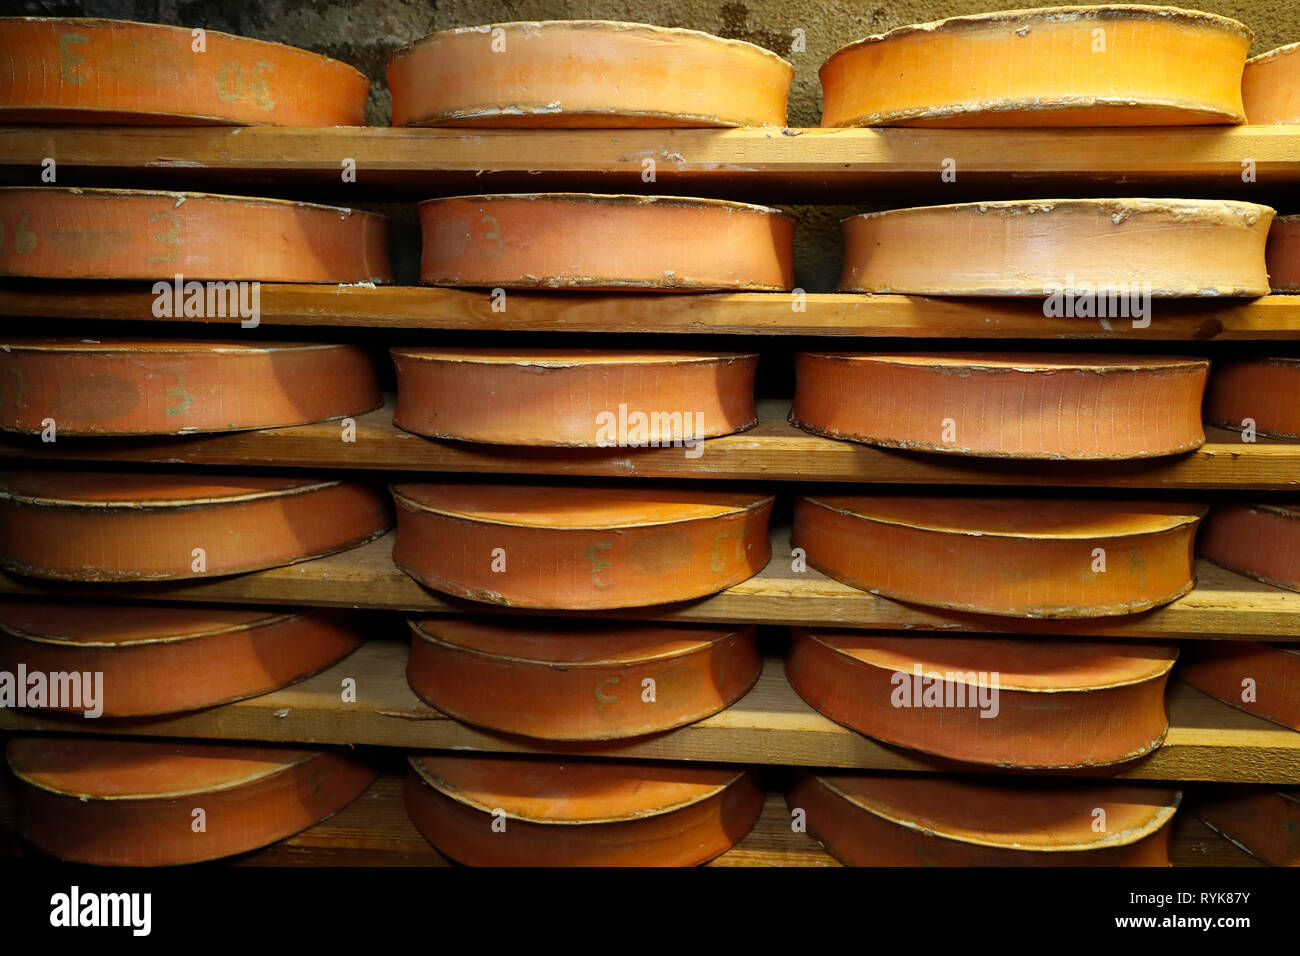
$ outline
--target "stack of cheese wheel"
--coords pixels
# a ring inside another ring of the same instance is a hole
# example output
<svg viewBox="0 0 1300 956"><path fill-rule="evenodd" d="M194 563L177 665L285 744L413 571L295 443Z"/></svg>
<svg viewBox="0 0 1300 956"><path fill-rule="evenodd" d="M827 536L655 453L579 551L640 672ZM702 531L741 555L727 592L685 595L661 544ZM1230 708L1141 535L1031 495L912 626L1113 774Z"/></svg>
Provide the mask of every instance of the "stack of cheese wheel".
<svg viewBox="0 0 1300 956"><path fill-rule="evenodd" d="M0 341L0 429L31 434L53 431L58 436L155 435L265 428L323 421L359 414L381 406L382 398L374 369L365 350L359 346L304 343L109 338L105 339L9 339Z"/></svg>
<svg viewBox="0 0 1300 956"><path fill-rule="evenodd" d="M297 48L211 31L107 19L0 17L0 123L78 124L364 126L369 81L353 67Z"/></svg>
<svg viewBox="0 0 1300 956"><path fill-rule="evenodd" d="M1300 358L1269 357L1259 358L1229 359L1215 362L1208 389L1205 407L1205 419L1210 424L1246 432L1253 438L1255 433L1300 441L1300 404L1293 399L1300 390Z"/></svg>
<svg viewBox="0 0 1300 956"><path fill-rule="evenodd" d="M87 189L48 187L0 187L0 218L13 231L0 249L0 276L66 279L158 279L154 312L157 317L254 318L238 310L253 305L251 290L206 287L195 297L186 284L190 281L251 281L309 283L390 282L385 219L372 213L302 202L156 190Z"/></svg>
<svg viewBox="0 0 1300 956"><path fill-rule="evenodd" d="M393 561L422 585L463 598L502 606L541 609L593 610L644 606L703 597L744 581L762 569L771 557L768 523L774 497L747 492L720 492L705 488L592 485L530 485L423 483L391 486L397 509L397 532Z"/></svg>
<svg viewBox="0 0 1300 956"><path fill-rule="evenodd" d="M790 420L803 429L831 437L908 450L1006 458L1087 460L1143 458L1191 451L1204 443L1200 409L1210 362L1201 359L1071 354L996 355L985 353L851 353L821 352L796 355L796 392Z"/></svg>
<svg viewBox="0 0 1300 956"><path fill-rule="evenodd" d="M862 866L1168 866L1169 824L1181 799L1180 790L1132 783L1087 783L1031 777L970 778L920 774L891 775L862 773L819 774L797 771L786 798L791 809L804 811L808 832L843 863Z"/></svg>
<svg viewBox="0 0 1300 956"><path fill-rule="evenodd" d="M1180 668L1180 675L1186 683L1238 709L1267 719L1300 732L1300 645L1232 640L1197 642Z"/></svg>
<svg viewBox="0 0 1300 956"><path fill-rule="evenodd" d="M1273 866L1300 867L1300 789L1235 785L1230 789L1224 788L1196 805L1195 814L1206 825L1263 862Z"/></svg>
<svg viewBox="0 0 1300 956"><path fill-rule="evenodd" d="M793 219L774 208L712 199L579 193L465 196L430 200L417 205L423 236L420 281L426 285L484 287L504 289L694 291L781 291L793 288Z"/></svg>
<svg viewBox="0 0 1300 956"><path fill-rule="evenodd" d="M94 709L106 717L132 717L188 711L264 694L313 675L351 654L362 642L360 622L341 612L321 609L287 611L278 609L118 604L79 601L72 604L22 602L0 605L0 672L23 673L102 675L102 685L92 701L73 702L83 712ZM25 706L71 709L64 700L35 700L27 693Z"/></svg>
<svg viewBox="0 0 1300 956"><path fill-rule="evenodd" d="M1271 504L1225 503L1215 505L1206 521L1206 526L1199 542L1201 553L1216 564L1272 585L1300 592L1300 508L1293 504Z"/></svg>
<svg viewBox="0 0 1300 956"><path fill-rule="evenodd" d="M404 430L431 437L512 445L547 446L694 447L699 440L746 430L757 423L753 382L759 356L752 353L669 352L537 349L520 352L481 348L392 348L398 381L398 399L393 423Z"/></svg>
<svg viewBox="0 0 1300 956"><path fill-rule="evenodd" d="M840 291L951 296L1018 296L1043 298L1044 315L1150 321L1151 298L1261 296L1271 291L1265 261L1266 240L1275 211L1266 206L1233 200L1133 199L1022 200L928 206L867 213L844 220L845 259L839 285Z"/></svg>
<svg viewBox="0 0 1300 956"><path fill-rule="evenodd" d="M1194 586L1192 541L1204 507L1169 502L1039 499L955 498L817 494L796 498L793 545L804 549L809 564L840 582L896 600L958 611L1026 618L1086 618L1135 613L1176 600Z"/></svg>
<svg viewBox="0 0 1300 956"><path fill-rule="evenodd" d="M340 480L260 475L154 474L71 471L15 471L0 475L0 567L23 575L69 581L149 581L231 574L290 564L354 547L383 534L390 525L388 505L380 494L365 485Z"/></svg>
<svg viewBox="0 0 1300 956"><path fill-rule="evenodd" d="M228 743L47 737L11 738L6 749L7 763L17 781L18 827L22 837L44 852L65 861L104 866L168 866L229 857L280 841L338 812L364 792L378 775L370 767L343 753Z"/></svg>
<svg viewBox="0 0 1300 956"><path fill-rule="evenodd" d="M737 629L714 626L506 619L500 621L432 617L409 621L412 638L406 678L414 691L436 709L460 721L506 733L551 740L610 740L666 731L719 712L744 695L757 680L761 666L752 625Z"/></svg>
<svg viewBox="0 0 1300 956"><path fill-rule="evenodd" d="M1169 726L1163 694L1177 651L1159 644L923 636L861 631L796 628L785 670L795 691L814 708L847 727L886 742L954 760L1019 768L1077 768L1119 763L1147 754L1161 744Z"/></svg>
<svg viewBox="0 0 1300 956"><path fill-rule="evenodd" d="M691 30L597 20L569 20L482 25L433 33L395 52L387 69L395 126L441 126L583 128L784 126L793 66L767 49Z"/></svg>
<svg viewBox="0 0 1300 956"><path fill-rule="evenodd" d="M439 753L411 757L405 804L415 825L438 850L459 863L477 866L684 866L705 863L732 847L749 832L761 811L764 794L752 772L740 767L718 767L679 762L663 763L522 757L482 757Z"/></svg>
<svg viewBox="0 0 1300 956"><path fill-rule="evenodd" d="M1113 5L1016 10L959 17L904 27L851 44L835 53L820 69L824 103L821 126L1035 127L1072 126L1161 126L1241 123L1245 118L1242 100L1242 72L1254 34L1241 23L1211 14L1166 7Z"/></svg>
<svg viewBox="0 0 1300 956"><path fill-rule="evenodd" d="M1242 78L1242 92L1247 122L1253 125L1300 125L1300 43L1293 43L1251 58L1246 62Z"/></svg>

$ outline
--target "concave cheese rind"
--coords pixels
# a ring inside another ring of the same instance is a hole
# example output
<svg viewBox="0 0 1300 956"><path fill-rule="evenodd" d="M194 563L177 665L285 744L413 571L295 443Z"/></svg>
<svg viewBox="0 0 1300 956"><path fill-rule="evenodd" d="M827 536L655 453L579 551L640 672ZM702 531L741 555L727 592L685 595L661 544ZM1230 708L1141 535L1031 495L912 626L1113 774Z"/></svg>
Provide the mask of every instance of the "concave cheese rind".
<svg viewBox="0 0 1300 956"><path fill-rule="evenodd" d="M168 125L265 125L323 127L364 125L369 82L361 72L342 62L281 44L204 29L202 50L197 52L195 32L185 27L96 18L0 17L0 123Z"/></svg>
<svg viewBox="0 0 1300 956"><path fill-rule="evenodd" d="M1080 783L1031 778L968 778L921 774L819 774L798 770L786 795L790 808L804 809L809 832L843 863L862 866L964 865L968 866L1168 866L1168 827L1182 797L1180 790L1132 783Z"/></svg>
<svg viewBox="0 0 1300 956"><path fill-rule="evenodd" d="M62 604L11 602L0 607L0 670L16 674L21 665L28 672L102 674L102 689L96 702L103 717L131 717L183 712L257 696L310 677L352 653L363 640L355 622L340 612L322 609L295 611L86 603ZM83 693L80 701L47 699L44 705L57 710L86 711L91 708Z"/></svg>
<svg viewBox="0 0 1300 956"><path fill-rule="evenodd" d="M428 200L417 205L423 235L420 280L425 285L534 289L639 289L661 291L787 291L793 288L793 220L779 209L714 199L583 193L545 193L466 196Z"/></svg>
<svg viewBox="0 0 1300 956"><path fill-rule="evenodd" d="M1242 92L1247 122L1252 125L1300 125L1300 43L1292 43L1251 58L1246 62L1242 77Z"/></svg>
<svg viewBox="0 0 1300 956"><path fill-rule="evenodd" d="M9 224L9 237L0 249L0 276L70 279L153 279L154 313L159 318L184 316L187 305L209 319L231 321L253 319L253 288L205 287L191 296L183 284L178 298L174 282L224 282L357 283L391 281L385 220L375 213L303 202L190 192L9 186L0 188L0 221Z"/></svg>
<svg viewBox="0 0 1300 956"><path fill-rule="evenodd" d="M481 866L678 866L702 864L731 848L749 831L762 808L763 794L752 771L743 768L702 766L678 762L664 764L544 758L500 758L439 754L408 757L412 770L406 781L406 808L416 826L436 848L458 862ZM504 830L492 826L496 820L504 824Z"/></svg>
<svg viewBox="0 0 1300 956"><path fill-rule="evenodd" d="M805 550L809 564L842 583L901 601L967 612L1026 618L1086 618L1135 613L1173 601L1194 587L1192 541L1204 507L1174 503L1038 499L946 499L894 496L803 495L796 498L793 544Z"/></svg>
<svg viewBox="0 0 1300 956"><path fill-rule="evenodd" d="M44 736L37 738L11 738L6 749L7 762L17 781L18 827L23 837L46 853L66 861L107 866L169 866L218 859L262 847L312 826L346 806L370 786L378 774L366 765L336 752L238 744ZM203 811L204 828L195 829L195 808Z"/></svg>
<svg viewBox="0 0 1300 956"><path fill-rule="evenodd" d="M796 392L790 420L800 428L830 437L911 450L988 457L1083 460L1145 458L1191 451L1205 443L1200 410L1209 364L1208 360L1090 355L1039 355L999 356L987 353L919 353L915 354L808 352L796 355Z"/></svg>
<svg viewBox="0 0 1300 956"><path fill-rule="evenodd" d="M1300 645L1282 645L1264 642L1208 641L1195 647L1179 667L1179 676L1191 686L1238 709L1300 732Z"/></svg>
<svg viewBox="0 0 1300 956"><path fill-rule="evenodd" d="M1196 805L1194 813L1207 826L1258 859L1272 866L1300 866L1300 788L1244 787L1238 785L1229 790L1221 790Z"/></svg>
<svg viewBox="0 0 1300 956"><path fill-rule="evenodd" d="M1266 260L1272 291L1276 293L1293 294L1300 293L1300 215L1275 217L1269 232L1266 249ZM1296 96L1300 99L1300 78L1298 78ZM1300 118L1296 118L1295 123L1300 125ZM1300 65L1300 56L1296 61Z"/></svg>
<svg viewBox="0 0 1300 956"><path fill-rule="evenodd" d="M1215 504L1211 510L1197 544L1201 554L1214 563L1268 584L1300 592L1300 509L1292 505L1239 503Z"/></svg>
<svg viewBox="0 0 1300 956"><path fill-rule="evenodd" d="M862 214L843 220L845 254L839 291L954 296L1020 296L1044 298L1044 315L1136 320L1151 318L1152 298L1261 296L1270 292L1264 249L1275 210L1259 204L1219 200L1122 198L1018 200L914 207Z"/></svg>
<svg viewBox="0 0 1300 956"><path fill-rule="evenodd" d="M278 427L330 420L371 411L383 403L373 364L360 346L306 343L162 340L158 339L15 339L0 340L0 430L39 435L53 418L60 436L169 435Z"/></svg>
<svg viewBox="0 0 1300 956"><path fill-rule="evenodd" d="M1207 423L1240 431L1251 429L1254 433L1300 440L1300 401L1295 400L1300 391L1300 359L1283 357L1244 358L1215 360L1210 378L1205 405L1205 418Z"/></svg>
<svg viewBox="0 0 1300 956"><path fill-rule="evenodd" d="M398 399L393 423L404 430L436 438L523 446L640 447L672 446L745 430L757 423L753 385L758 356L752 353L687 353L541 349L520 353L489 349L391 348L398 377Z"/></svg>
<svg viewBox="0 0 1300 956"><path fill-rule="evenodd" d="M1242 72L1253 35L1245 25L1216 15L1165 7L1117 5L1016 10L957 17L904 27L848 45L831 56L820 70L824 104L821 126L1030 127L1079 126L1162 126L1242 123L1246 114L1242 100Z"/></svg>
<svg viewBox="0 0 1300 956"><path fill-rule="evenodd" d="M552 740L610 740L660 732L693 722L720 711L744 695L757 680L761 667L752 626L738 628L512 619L506 622L464 619L421 618L408 621L413 636L406 674L411 688L434 708L460 721L507 733Z"/></svg>
<svg viewBox="0 0 1300 956"><path fill-rule="evenodd" d="M1133 759L1159 747L1168 728L1163 692L1177 652L1173 647L1140 643L932 637L846 630L795 628L785 671L795 691L809 704L838 723L888 743L959 761L1022 768L1073 768L1109 765Z"/></svg>
<svg viewBox="0 0 1300 956"><path fill-rule="evenodd" d="M499 605L539 609L587 610L645 606L706 596L748 579L764 567L771 556L768 523L774 497L744 492L721 492L697 488L513 485L401 484L391 487L399 518L393 561L422 585L463 598Z"/></svg>
<svg viewBox="0 0 1300 956"><path fill-rule="evenodd" d="M759 46L685 29L597 20L570 20L494 24L435 32L396 51L388 64L387 81L393 96L393 126L580 128L784 126L793 65Z"/></svg>
<svg viewBox="0 0 1300 956"><path fill-rule="evenodd" d="M75 581L162 580L237 573L290 564L354 547L381 535L390 527L389 507L381 494L364 485L350 482L261 475L190 475L92 472L12 471L0 474L0 565L13 572L40 578Z"/></svg>

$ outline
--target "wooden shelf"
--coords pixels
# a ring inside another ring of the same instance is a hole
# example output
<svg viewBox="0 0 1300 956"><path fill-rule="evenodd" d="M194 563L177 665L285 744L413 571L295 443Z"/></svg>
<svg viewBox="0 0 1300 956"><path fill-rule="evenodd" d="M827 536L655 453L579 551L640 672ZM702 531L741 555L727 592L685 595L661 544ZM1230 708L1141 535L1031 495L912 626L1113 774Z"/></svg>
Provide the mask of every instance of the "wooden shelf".
<svg viewBox="0 0 1300 956"><path fill-rule="evenodd" d="M820 129L506 130L351 128L297 129L288 128L0 127L0 182L30 184L46 156L57 160L60 184L142 183L219 190L330 189L335 196L399 195L419 197L460 192L575 189L778 198L782 201L839 199L861 203L872 194L989 198L994 195L1177 194L1211 190L1220 195L1248 196L1300 184L1300 128L1283 126L1102 129ZM356 160L357 183L343 185L340 173L344 157ZM944 160L956 161L956 182L940 181ZM1244 159L1255 161L1256 183L1242 183ZM643 183L644 159L654 159L656 182Z"/></svg>
<svg viewBox="0 0 1300 956"><path fill-rule="evenodd" d="M1239 434L1223 429L1207 428L1207 445L1188 455L1122 462L1034 462L896 451L816 436L788 423L788 400L759 401L760 424L745 433L708 440L700 457L688 458L680 448L528 449L428 439L403 431L392 424L393 402L391 395L383 408L356 418L355 442L343 443L338 422L230 433L134 439L62 438L52 444L24 436L0 435L0 453L13 459L120 463L137 462L227 466L308 467L474 473L651 478L816 481L914 484L1215 489L1288 489L1300 486L1300 444L1269 441L1243 443Z"/></svg>
<svg viewBox="0 0 1300 956"><path fill-rule="evenodd" d="M260 324L273 325L509 332L591 332L826 336L934 339L987 339L1157 341L1300 340L1300 295L1274 295L1253 299L1154 299L1149 327L1133 329L1131 321L1044 317L1040 299L960 298L829 293L807 294L798 313L789 293L507 293L505 312L492 312L490 292L428 287L264 283L260 288ZM237 319L159 318L153 314L152 284L132 282L0 280L0 316L203 323L205 334L248 335Z"/></svg>
<svg viewBox="0 0 1300 956"><path fill-rule="evenodd" d="M790 625L810 625L1004 634L1081 635L1123 638L1259 640L1293 642L1300 633L1300 593L1274 588L1200 560L1196 566L1198 585L1188 595L1153 611L1118 617L1066 620L1036 620L975 615L904 604L841 584L813 570L791 571L789 536L780 528L774 533L772 562L756 576L716 595L692 602L580 614L565 612L560 616ZM0 595L46 597L78 596L112 600L148 600L273 605L335 606L458 614L537 614L453 598L424 588L392 564L392 533L352 550L298 564L240 575L142 584L80 584L45 581L0 572Z"/></svg>
<svg viewBox="0 0 1300 956"><path fill-rule="evenodd" d="M8 709L0 711L0 731L49 731L355 745L465 751L573 754L595 756L908 771L982 771L987 770L883 744L840 726L812 709L789 687L780 658L766 659L761 677L749 694L728 709L687 727L633 740L598 743L536 741L477 729L445 717L415 696L405 680L406 645L397 641L374 639L331 669L301 683L264 696L188 714L138 719L97 719ZM1083 774L1148 779L1300 784L1300 733L1232 708L1177 681L1168 694L1171 728L1163 746L1144 758ZM342 679L356 680L357 702L344 704L339 697Z"/></svg>

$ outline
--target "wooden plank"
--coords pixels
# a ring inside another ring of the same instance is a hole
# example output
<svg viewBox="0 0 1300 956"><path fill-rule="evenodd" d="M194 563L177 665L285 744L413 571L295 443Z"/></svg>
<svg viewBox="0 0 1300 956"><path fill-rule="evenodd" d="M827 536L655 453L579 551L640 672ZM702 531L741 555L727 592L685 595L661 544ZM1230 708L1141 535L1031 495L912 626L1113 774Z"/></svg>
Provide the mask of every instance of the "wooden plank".
<svg viewBox="0 0 1300 956"><path fill-rule="evenodd" d="M1131 321L1046 317L1039 299L1022 300L816 293L797 301L788 293L675 294L508 293L505 311L493 311L489 292L439 288L267 283L259 287L261 325L331 326L513 332L647 332L939 339L1081 339L1191 341L1300 339L1300 295L1275 295L1254 299L1202 300L1154 300L1149 327L1133 329ZM206 322L205 334L239 334L238 320L155 317L150 283L7 281L0 283L0 316L160 322Z"/></svg>
<svg viewBox="0 0 1300 956"><path fill-rule="evenodd" d="M838 725L811 708L789 687L780 658L767 658L759 681L743 699L718 714L678 730L632 740L597 743L534 741L473 728L446 717L417 698L405 681L406 645L395 641L371 640L346 660L304 682L264 696L191 713L143 719L96 720L30 711L0 710L0 730L127 734L323 744L361 744L408 749L557 754L912 771L970 771L969 766L882 744ZM1177 681L1168 692L1171 727L1163 746L1143 759L1085 774L1126 778L1300 784L1300 733L1234 709ZM344 677L356 680L357 701L343 703L340 692Z"/></svg>
<svg viewBox="0 0 1300 956"><path fill-rule="evenodd" d="M272 189L331 188L337 195L431 195L439 193L588 188L691 195L768 196L783 200L840 198L861 202L867 189L894 195L942 191L948 196L1038 195L1050 184L1052 194L1148 194L1153 185L1183 196L1199 189L1241 196L1300 183L1300 129L1293 127L963 130L923 129L776 129L553 130L202 128L0 127L0 182L28 184L46 156L59 162L60 184L143 182L201 188L259 186ZM343 158L356 160L357 183L342 185L339 172ZM944 162L956 163L957 181L940 184ZM1242 183L1243 159L1254 160L1256 181ZM655 181L648 185L642 178L647 158L655 162Z"/></svg>
<svg viewBox="0 0 1300 956"><path fill-rule="evenodd" d="M793 572L787 532L774 531L772 562L756 576L716 595L692 602L586 613L560 612L555 616L832 626L984 633L1103 636L1129 638L1191 638L1294 641L1300 632L1300 594L1257 582L1201 560L1196 563L1198 585L1188 595L1153 611L1117 617L1067 620L1036 620L976 615L904 604L844 585L812 570ZM461 600L423 588L392 564L392 532L359 548L307 562L242 575L142 584L80 584L45 581L0 572L0 595L39 597L76 596L117 599L355 607L438 613L534 614L539 613Z"/></svg>
<svg viewBox="0 0 1300 956"><path fill-rule="evenodd" d="M405 432L392 424L393 398L383 408L355 418L355 442L342 442L339 422L209 435L130 439L60 439L49 444L27 436L0 435L0 453L15 459L284 467L325 467L443 472L651 478L743 479L916 484L1082 487L1285 489L1300 486L1300 444L1269 441L1243 443L1239 434L1224 429L1208 428L1206 445L1191 454L1125 462L1032 462L903 452L819 437L788 423L788 400L759 401L760 424L745 433L707 440L699 457L687 457L681 448L528 449L428 439Z"/></svg>

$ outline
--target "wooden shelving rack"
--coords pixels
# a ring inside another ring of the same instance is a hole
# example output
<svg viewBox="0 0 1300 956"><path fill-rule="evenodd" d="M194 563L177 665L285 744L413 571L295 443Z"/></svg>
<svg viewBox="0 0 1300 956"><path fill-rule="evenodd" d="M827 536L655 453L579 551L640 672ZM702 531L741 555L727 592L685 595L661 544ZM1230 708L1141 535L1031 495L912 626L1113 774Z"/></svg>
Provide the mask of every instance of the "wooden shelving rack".
<svg viewBox="0 0 1300 956"><path fill-rule="evenodd" d="M485 130L0 127L0 185L37 185L42 158L58 157L59 185L106 185L300 196L341 204L477 192L581 189L727 197L777 203L934 201L943 160L957 160L958 182L942 186L951 201L1009 196L1202 195L1270 201L1300 187L1300 127L1068 130ZM389 473L514 474L599 479L680 479L1018 488L1159 489L1189 494L1294 491L1300 484L1300 444L1243 441L1238 433L1210 427L1207 444L1188 456L1087 466L911 454L819 438L787 423L788 401L764 401L754 429L708 442L698 459L674 449L551 449L526 456L505 448L424 439L393 427L391 396L382 408L356 418L356 441L342 442L338 422L231 434L97 441L0 438L0 453L11 465L194 466L345 470L379 481ZM828 294L509 294L506 313L493 312L486 292L434 288L265 284L260 319L265 326L372 330L368 342L401 345L403 333L607 333L717 336L725 349L741 337L820 337L833 347L897 348L946 340L1098 345L1154 344L1167 351L1231 343L1258 352L1300 341L1300 295L1221 301L1156 301L1151 324L1045 317L1038 302ZM821 717L791 691L779 659L769 658L754 689L731 708L696 724L652 737L600 745L540 744L461 725L420 702L404 682L405 645L394 617L372 616L388 627L331 670L271 694L194 713L147 719L91 721L37 712L0 710L0 731L86 732L496 752L540 752L918 772L971 769L875 742ZM788 531L777 528L771 564L755 578L705 600L600 615L644 619L1174 640L1225 639L1295 641L1300 633L1300 596L1199 561L1197 588L1166 607L1132 617L1061 622L978 617L900 604L791 567ZM337 606L438 614L515 612L448 598L420 586L392 565L390 535L349 552L242 576L130 586L63 585L0 574L0 598L67 596L272 605ZM1172 729L1154 754L1096 774L1141 779L1300 784L1300 734L1225 706L1175 679L1168 693ZM445 862L411 826L401 806L400 777L387 772L367 795L330 821L236 862L246 865L439 864ZM57 334L61 322L156 323L148 283L0 281L0 316L22 334ZM783 799L774 791L755 830L715 865L836 865L815 842L791 831ZM1178 864L1252 865L1258 862L1183 813L1175 823L1173 849ZM0 855L29 853L11 834L11 801L0 784ZM193 326L207 336L243 335L233 320ZM358 701L342 704L337 689L343 677L357 678ZM341 158L356 160L357 184L340 183ZM643 182L644 159L655 160L655 182ZM1242 182L1242 162L1254 161L1255 182ZM847 345L855 338L883 340L879 345Z"/></svg>
<svg viewBox="0 0 1300 956"><path fill-rule="evenodd" d="M278 186L331 191L338 197L379 193L417 200L436 194L576 189L755 198L784 202L864 201L939 189L976 198L1032 192L1136 194L1154 189L1176 196L1206 190L1248 194L1300 185L1300 133L1295 126L1093 129L839 129L799 128L591 130L189 128L0 127L0 182L32 184L44 158L55 156L69 183L166 184L171 188ZM356 160L357 182L342 188L340 170L343 157ZM941 181L944 159L956 160L956 182ZM655 160L655 183L644 183L645 159ZM1245 160L1254 160L1255 182L1242 181Z"/></svg>
<svg viewBox="0 0 1300 956"><path fill-rule="evenodd" d="M1185 596L1165 606L1141 614L1086 619L1035 620L977 615L900 603L837 582L812 569L793 571L788 532L779 528L773 532L773 559L760 574L715 595L691 602L588 613L564 612L559 616L636 620L820 626L978 633L1172 639L1214 639L1293 642L1300 631L1300 594L1264 584L1199 560L1196 565L1198 585ZM58 597L334 607L446 614L537 614L459 599L426 589L396 567L391 558L393 533L341 553L296 564L241 575L140 584L83 584L42 581L0 572L0 596Z"/></svg>
<svg viewBox="0 0 1300 956"><path fill-rule="evenodd" d="M1300 487L1300 445L1262 438L1247 444L1238 432L1208 427L1206 445L1187 455L1123 462L1033 462L902 452L819 437L788 423L789 401L760 400L758 424L748 432L707 440L699 458L687 458L681 448L531 449L526 457L507 447L429 439L399 429L392 424L393 400L390 395L383 407L354 419L355 442L342 442L339 422L231 433L112 441L61 439L52 443L10 435L0 436L0 453L16 458L48 461L101 462L108 466L130 463L319 468L600 477L1008 486L1212 489L1276 489Z"/></svg>

